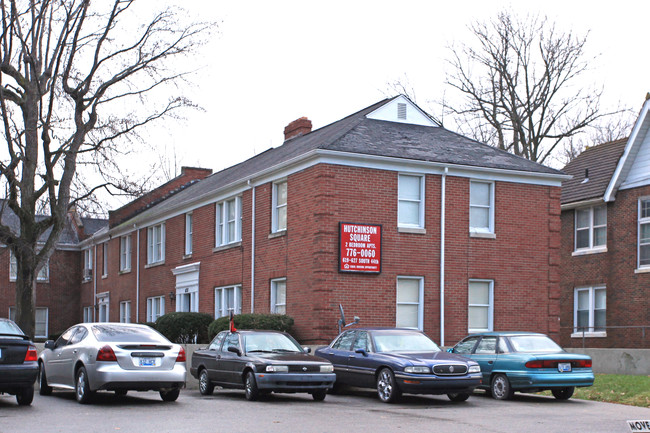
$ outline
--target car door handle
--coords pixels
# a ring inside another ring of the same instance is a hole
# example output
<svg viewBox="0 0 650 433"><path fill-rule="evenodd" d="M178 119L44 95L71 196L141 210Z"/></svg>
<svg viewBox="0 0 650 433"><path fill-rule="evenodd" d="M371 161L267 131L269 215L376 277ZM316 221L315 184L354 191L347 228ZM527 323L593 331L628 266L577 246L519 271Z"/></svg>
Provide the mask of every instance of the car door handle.
<svg viewBox="0 0 650 433"><path fill-rule="evenodd" d="M353 355L349 355L348 358L354 358L357 356Z"/></svg>

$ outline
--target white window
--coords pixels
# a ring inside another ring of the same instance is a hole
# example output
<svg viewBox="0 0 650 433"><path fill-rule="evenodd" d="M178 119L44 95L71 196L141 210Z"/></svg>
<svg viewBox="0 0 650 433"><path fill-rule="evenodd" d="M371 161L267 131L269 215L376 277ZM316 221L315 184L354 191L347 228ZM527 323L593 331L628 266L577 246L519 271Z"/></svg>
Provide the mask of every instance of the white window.
<svg viewBox="0 0 650 433"><path fill-rule="evenodd" d="M397 277L397 295L396 318L396 326L399 327L423 329L423 307L422 303L423 295L423 278L419 277Z"/></svg>
<svg viewBox="0 0 650 433"><path fill-rule="evenodd" d="M468 332L478 332L493 331L493 280L470 280L468 290Z"/></svg>
<svg viewBox="0 0 650 433"><path fill-rule="evenodd" d="M120 302L120 323L131 323L131 302L129 301L124 301Z"/></svg>
<svg viewBox="0 0 650 433"><path fill-rule="evenodd" d="M424 228L424 177L411 175L398 175L398 226L412 228Z"/></svg>
<svg viewBox="0 0 650 433"><path fill-rule="evenodd" d="M470 181L470 214L469 218L470 224L470 233L494 233L494 183L488 182Z"/></svg>
<svg viewBox="0 0 650 433"><path fill-rule="evenodd" d="M11 250L9 250L10 256L10 268L9 277L10 281L16 281L17 277L17 260L15 256ZM37 274L37 281L41 282L45 282L49 281L49 258Z"/></svg>
<svg viewBox="0 0 650 433"><path fill-rule="evenodd" d="M157 297L153 297L147 298L147 309L146 322L154 322L161 316L165 314L165 307L164 296L159 296Z"/></svg>
<svg viewBox="0 0 650 433"><path fill-rule="evenodd" d="M89 248L85 250L84 251L84 266L83 279L86 280L90 280L92 277L93 262L92 257L92 250L93 249Z"/></svg>
<svg viewBox="0 0 650 433"><path fill-rule="evenodd" d="M131 267L131 235L127 235L120 238L120 272L126 272L130 271Z"/></svg>
<svg viewBox="0 0 650 433"><path fill-rule="evenodd" d="M109 322L109 295L105 293L101 295L98 295L97 299L98 307L98 313L97 322Z"/></svg>
<svg viewBox="0 0 650 433"><path fill-rule="evenodd" d="M192 238L193 230L193 214L188 212L185 216L185 255L191 255L193 250L193 242Z"/></svg>
<svg viewBox="0 0 650 433"><path fill-rule="evenodd" d="M271 281L271 303L270 312L276 314L286 314L286 279L276 279Z"/></svg>
<svg viewBox="0 0 650 433"><path fill-rule="evenodd" d="M36 307L35 310L35 338L48 338L48 327L49 313L48 308ZM9 307L9 319L15 322L16 318L15 315L16 311L15 307Z"/></svg>
<svg viewBox="0 0 650 433"><path fill-rule="evenodd" d="M241 285L215 288L215 318L226 316L232 311L236 314L241 314L242 302Z"/></svg>
<svg viewBox="0 0 650 433"><path fill-rule="evenodd" d="M150 264L162 262L165 260L165 224L163 223L147 228L148 236L148 254L147 263Z"/></svg>
<svg viewBox="0 0 650 433"><path fill-rule="evenodd" d="M215 238L217 247L241 241L242 237L242 202L241 197L237 197L217 203L216 209L216 234Z"/></svg>
<svg viewBox="0 0 650 433"><path fill-rule="evenodd" d="M606 330L606 288L603 286L576 288L574 294L574 333L581 335L583 333L604 333Z"/></svg>
<svg viewBox="0 0 650 433"><path fill-rule="evenodd" d="M641 268L650 267L650 198L644 198L639 201L639 217L638 238L639 236L638 245L638 267Z"/></svg>
<svg viewBox="0 0 650 433"><path fill-rule="evenodd" d="M198 312L199 297L198 286L193 286L195 287L181 289L177 289L176 294L176 312Z"/></svg>
<svg viewBox="0 0 650 433"><path fill-rule="evenodd" d="M272 232L277 232L287 230L287 183L285 180L284 182L273 183L272 210Z"/></svg>
<svg viewBox="0 0 650 433"><path fill-rule="evenodd" d="M93 321L93 311L94 307L90 306L88 306L83 308L83 322L86 323L92 323Z"/></svg>
<svg viewBox="0 0 650 433"><path fill-rule="evenodd" d="M575 250L581 250L601 248L606 247L607 233L607 217L606 206L599 206L575 210Z"/></svg>
<svg viewBox="0 0 650 433"><path fill-rule="evenodd" d="M103 277L107 277L108 273L108 242L104 242L102 245L102 275Z"/></svg>

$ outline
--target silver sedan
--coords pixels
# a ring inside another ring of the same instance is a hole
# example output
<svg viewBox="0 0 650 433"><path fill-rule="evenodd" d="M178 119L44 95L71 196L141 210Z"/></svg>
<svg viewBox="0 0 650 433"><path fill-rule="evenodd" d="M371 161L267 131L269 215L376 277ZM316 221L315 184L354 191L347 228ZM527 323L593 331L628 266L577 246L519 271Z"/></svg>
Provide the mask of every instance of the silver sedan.
<svg viewBox="0 0 650 433"><path fill-rule="evenodd" d="M39 382L41 395L49 395L53 388L74 390L77 401L83 404L90 402L95 392L99 390L114 391L117 396L124 396L129 390L142 391L158 391L164 401L175 401L178 397L181 388L185 386L186 370L186 355L182 346L172 343L158 332L146 325L119 323L82 323L74 326L65 331L56 341L48 340L39 358Z"/></svg>

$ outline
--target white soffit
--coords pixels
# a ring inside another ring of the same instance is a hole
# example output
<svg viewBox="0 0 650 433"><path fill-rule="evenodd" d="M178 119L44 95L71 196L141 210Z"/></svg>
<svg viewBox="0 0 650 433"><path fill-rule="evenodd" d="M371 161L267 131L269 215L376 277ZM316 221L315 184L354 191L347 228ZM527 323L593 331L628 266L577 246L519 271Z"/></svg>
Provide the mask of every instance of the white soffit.
<svg viewBox="0 0 650 433"><path fill-rule="evenodd" d="M365 116L369 119L388 121L426 126L437 127L438 125L416 105L403 95L400 95Z"/></svg>

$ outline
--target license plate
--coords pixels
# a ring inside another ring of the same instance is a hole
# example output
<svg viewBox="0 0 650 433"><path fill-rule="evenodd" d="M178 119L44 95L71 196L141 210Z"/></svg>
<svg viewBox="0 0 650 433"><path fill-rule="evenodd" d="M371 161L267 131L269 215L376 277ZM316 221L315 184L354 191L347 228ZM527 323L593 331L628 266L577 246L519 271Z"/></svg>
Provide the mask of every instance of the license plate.
<svg viewBox="0 0 650 433"><path fill-rule="evenodd" d="M139 366L144 367L155 367L156 365L156 358L139 358Z"/></svg>
<svg viewBox="0 0 650 433"><path fill-rule="evenodd" d="M561 372L571 372L571 363L559 363L558 366L558 370Z"/></svg>

